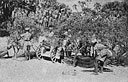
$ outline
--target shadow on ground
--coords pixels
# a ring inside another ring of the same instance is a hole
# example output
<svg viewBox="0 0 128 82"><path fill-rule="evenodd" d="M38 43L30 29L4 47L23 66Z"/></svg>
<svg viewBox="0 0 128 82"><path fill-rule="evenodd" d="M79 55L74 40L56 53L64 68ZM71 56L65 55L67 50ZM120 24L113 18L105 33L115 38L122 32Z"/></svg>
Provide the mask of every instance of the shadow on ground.
<svg viewBox="0 0 128 82"><path fill-rule="evenodd" d="M108 68L103 68L103 71L106 72L112 72L114 71ZM94 72L94 70L88 70L90 69L86 70L82 70L82 72Z"/></svg>
<svg viewBox="0 0 128 82"><path fill-rule="evenodd" d="M51 61L50 57L42 56L43 59L49 61Z"/></svg>
<svg viewBox="0 0 128 82"><path fill-rule="evenodd" d="M8 56L10 57L0 57L0 59L9 59L14 57L12 56Z"/></svg>

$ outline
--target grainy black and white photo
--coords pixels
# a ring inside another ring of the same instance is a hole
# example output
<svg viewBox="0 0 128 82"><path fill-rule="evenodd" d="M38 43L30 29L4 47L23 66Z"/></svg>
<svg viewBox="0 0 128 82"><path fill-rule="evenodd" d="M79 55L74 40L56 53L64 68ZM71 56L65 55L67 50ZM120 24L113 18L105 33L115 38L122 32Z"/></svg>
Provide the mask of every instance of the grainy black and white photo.
<svg viewBox="0 0 128 82"><path fill-rule="evenodd" d="M0 82L128 82L128 0L0 0Z"/></svg>

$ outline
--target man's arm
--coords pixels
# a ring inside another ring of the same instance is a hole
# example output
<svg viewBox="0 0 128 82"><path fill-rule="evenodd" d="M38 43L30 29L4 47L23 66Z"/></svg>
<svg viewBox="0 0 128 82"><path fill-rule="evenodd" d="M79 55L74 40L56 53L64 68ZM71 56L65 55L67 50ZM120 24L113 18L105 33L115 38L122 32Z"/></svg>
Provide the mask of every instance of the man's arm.
<svg viewBox="0 0 128 82"><path fill-rule="evenodd" d="M21 39L23 39L25 35L25 33L24 33L20 35Z"/></svg>
<svg viewBox="0 0 128 82"><path fill-rule="evenodd" d="M21 37L25 36L25 33L20 35Z"/></svg>

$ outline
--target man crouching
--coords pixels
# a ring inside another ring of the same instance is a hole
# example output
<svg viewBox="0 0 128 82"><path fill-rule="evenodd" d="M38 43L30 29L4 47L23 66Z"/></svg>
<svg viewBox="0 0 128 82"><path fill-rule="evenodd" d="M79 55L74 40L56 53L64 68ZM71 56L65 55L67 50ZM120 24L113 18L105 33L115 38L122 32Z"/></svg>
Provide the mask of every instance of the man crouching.
<svg viewBox="0 0 128 82"><path fill-rule="evenodd" d="M107 49L103 49L97 53L97 56L95 60L96 60L95 63L95 72L98 73L98 71L102 73L103 73L103 69L105 60L108 58L114 58L115 57L112 52L111 50Z"/></svg>

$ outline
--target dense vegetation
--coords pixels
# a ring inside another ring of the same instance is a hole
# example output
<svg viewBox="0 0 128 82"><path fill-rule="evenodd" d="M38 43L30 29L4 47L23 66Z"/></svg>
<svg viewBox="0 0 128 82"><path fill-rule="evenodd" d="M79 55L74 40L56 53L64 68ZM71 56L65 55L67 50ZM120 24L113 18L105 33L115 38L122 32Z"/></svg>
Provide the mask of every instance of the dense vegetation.
<svg viewBox="0 0 128 82"><path fill-rule="evenodd" d="M30 27L31 28L34 35L38 35L40 33L46 34L46 31L48 35L48 33L52 32L59 37L62 37L64 32L68 31L68 35L71 35L75 40L78 36L84 40L89 40L92 36L94 33L99 40L100 38L102 42L111 47L113 45L117 43L121 43L122 44L126 47L128 47L128 3L126 2L120 2L114 1L116 2L110 2L103 5L99 3L95 3L94 8L95 9L91 9L87 6L86 2L80 1L78 2L81 7L82 7L82 11L78 12L76 3L73 7L76 9L76 12L72 12L72 11L69 7L64 4L59 3L55 0L0 0L0 29L4 29L8 31L12 34L15 34L16 32L20 33L24 32L24 28L26 27Z"/></svg>

